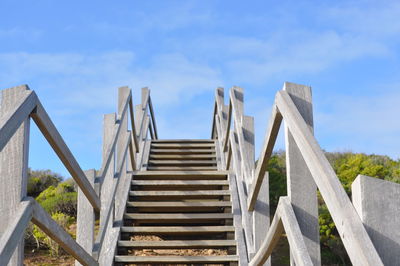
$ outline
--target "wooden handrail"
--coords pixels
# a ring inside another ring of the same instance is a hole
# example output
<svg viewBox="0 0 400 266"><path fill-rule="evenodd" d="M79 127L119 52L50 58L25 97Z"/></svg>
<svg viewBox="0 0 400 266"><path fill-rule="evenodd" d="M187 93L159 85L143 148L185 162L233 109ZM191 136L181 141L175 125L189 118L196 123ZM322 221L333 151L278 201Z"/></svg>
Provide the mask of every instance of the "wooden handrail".
<svg viewBox="0 0 400 266"><path fill-rule="evenodd" d="M279 91L276 98L277 102L277 106L285 122L289 128L314 179L328 208L351 260L354 265L383 265L381 260L359 217L346 193L329 162L315 139L315 138L286 91Z"/></svg>
<svg viewBox="0 0 400 266"><path fill-rule="evenodd" d="M32 91L27 90L24 94L23 98L22 96L15 105L13 110L11 110L5 115L0 118L0 151L2 151L4 147L8 142L15 132L26 118L30 115L36 106L37 102L37 95Z"/></svg>
<svg viewBox="0 0 400 266"><path fill-rule="evenodd" d="M282 116L277 109L276 104L274 104L269 124L261 153L258 160L257 166L255 170L254 180L250 188L248 199L248 207L249 211L253 211L255 203L258 197L258 193L259 193L263 178L267 169L267 165L273 151L273 150L279 130L282 120Z"/></svg>
<svg viewBox="0 0 400 266"><path fill-rule="evenodd" d="M271 255L274 248L283 234L282 233L285 229L287 237L296 265L305 266L312 266L313 264L304 242L303 237L289 198L287 197L280 197L276 212L267 235L262 245L250 262L249 266L263 265Z"/></svg>
<svg viewBox="0 0 400 266"><path fill-rule="evenodd" d="M48 236L54 240L79 262L84 265L98 265L97 256L102 247L105 234L112 233L105 230L106 223L114 222L113 210L121 174L127 175L126 168L129 149L130 166L132 170L136 170L136 164L135 157L136 153L142 154L145 145L142 145L147 130L153 131L153 138L158 138L153 109L148 89L141 98L145 108L149 110L150 115L144 112L140 123L146 125L146 129L140 128L140 141L137 137L133 109L132 94L128 87L119 87L118 118L113 127L112 141L108 145L97 182L101 184L112 160L117 145L123 137L122 150L119 145L118 157L117 174L106 205L100 227L100 231L96 238L96 245L94 249L94 258L91 250L86 250L81 246L51 218L49 214L32 198L26 197L21 202L5 232L1 235L0 250L0 265L7 264L19 243L24 231L30 220L45 232ZM0 119L0 152L19 127L27 118L31 117L76 182L80 190L87 199L85 207L99 212L101 208L100 199L92 183L94 179L94 169L90 182L48 115L34 91L26 90L26 92L17 87L20 96L7 112ZM122 121L127 121L128 107L132 131L127 130L127 126L123 127L127 132L122 131ZM148 124L151 117L151 125Z"/></svg>
<svg viewBox="0 0 400 266"><path fill-rule="evenodd" d="M212 132L213 138L222 139L223 152L226 159L225 164L226 169L231 169L236 176L242 176L252 178L252 182L249 186L248 195L240 191L240 184L238 184L238 195L241 203L246 198L245 211L241 205L242 217L247 216L246 211L253 212L267 169L268 162L272 154L281 123L284 120L288 129L292 135L307 166L327 205L351 260L354 265L382 265L382 262L350 200L316 140L292 99L286 91L279 91L276 96L263 147L259 156L257 165L252 173L253 165L246 165L246 162L238 159L246 156L243 134L243 107L242 102L238 101L235 93L238 88L234 87L230 90L229 113L226 128L216 121L222 117L218 110L220 103L216 95ZM267 237L271 238L277 232L279 223L274 221ZM268 252L263 245L263 250L257 253L259 258L272 251L271 239L269 239ZM246 232L246 243L252 242L248 238L251 232ZM293 247L294 252L300 252L298 247ZM234 124L234 129L230 129L232 119ZM243 224L244 231L250 225ZM290 233L292 237L299 233ZM303 252L308 252L306 247ZM297 254L293 253L294 259ZM254 265L258 265L254 260Z"/></svg>
<svg viewBox="0 0 400 266"><path fill-rule="evenodd" d="M91 203L94 209L99 212L100 210L100 200L96 193L94 189L90 184L80 166L58 131L40 102L38 98L36 107L34 111L31 116L46 139L70 173L72 177Z"/></svg>
<svg viewBox="0 0 400 266"><path fill-rule="evenodd" d="M130 132L127 132L124 141L124 149L122 153L122 160L119 161L119 165L117 167L117 172L118 176L112 186L112 188L106 204L105 219L100 220L100 225L98 233L95 242L93 253L94 256L97 260L102 247L102 246L106 231L106 227L109 222L111 215L119 182L120 182L120 178L118 178L121 174L125 162L128 149L130 142L131 144Z"/></svg>
<svg viewBox="0 0 400 266"><path fill-rule="evenodd" d="M25 229L28 225L31 219L33 210L32 203L33 203L32 199L23 199L20 203L18 210L14 216L11 223L7 225L7 228L3 234L0 239L0 265L7 265L10 259L13 254L15 249L25 233Z"/></svg>

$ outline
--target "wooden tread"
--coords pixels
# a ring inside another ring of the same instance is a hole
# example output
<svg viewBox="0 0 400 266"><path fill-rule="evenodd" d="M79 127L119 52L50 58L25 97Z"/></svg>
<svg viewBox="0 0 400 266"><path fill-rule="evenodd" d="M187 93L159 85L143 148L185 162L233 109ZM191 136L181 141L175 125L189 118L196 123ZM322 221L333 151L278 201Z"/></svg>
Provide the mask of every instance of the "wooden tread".
<svg viewBox="0 0 400 266"><path fill-rule="evenodd" d="M152 140L152 143L215 143L215 141L211 139L161 139L163 140L158 139L156 140Z"/></svg>
<svg viewBox="0 0 400 266"><path fill-rule="evenodd" d="M177 171L182 170L190 172L191 171L201 171L199 170L206 171L214 171L216 170L216 166L198 166L188 167L170 166L172 167L164 166L149 166L148 165L147 170L154 171Z"/></svg>
<svg viewBox="0 0 400 266"><path fill-rule="evenodd" d="M173 149L164 149L152 148L151 150L151 154L170 154L168 155L177 154L182 154L180 155L189 154L197 154L195 155L202 154L215 154L215 149Z"/></svg>
<svg viewBox="0 0 400 266"><path fill-rule="evenodd" d="M177 166L175 165L184 166L191 165L195 166L200 165L214 165L218 162L215 160L149 160L148 164L155 164L161 166L168 165L172 165Z"/></svg>
<svg viewBox="0 0 400 266"><path fill-rule="evenodd" d="M166 207L170 208L179 207L230 207L232 202L228 201L207 201L185 202L176 202L156 201L152 202L148 201L131 201L127 202L127 207Z"/></svg>
<svg viewBox="0 0 400 266"><path fill-rule="evenodd" d="M208 149L215 148L215 144L213 143L156 143L152 142L151 144L151 148L164 149L188 149L192 148L201 149Z"/></svg>
<svg viewBox="0 0 400 266"><path fill-rule="evenodd" d="M115 262L136 263L211 263L232 262L238 262L238 255L212 256L123 256L117 255L119 256L115 256Z"/></svg>
<svg viewBox="0 0 400 266"><path fill-rule="evenodd" d="M161 222L163 221L161 220L180 220L203 219L207 219L205 220L214 219L232 219L233 217L231 213L190 213L186 214L178 213L150 213L152 214L144 213L125 213L123 218L130 219L157 220Z"/></svg>
<svg viewBox="0 0 400 266"><path fill-rule="evenodd" d="M165 233L173 234L186 233L199 233L203 234L210 233L233 232L235 230L233 226L133 226L129 227L125 226L121 227L121 231L127 233L150 233L154 234Z"/></svg>
<svg viewBox="0 0 400 266"><path fill-rule="evenodd" d="M150 160L205 160L203 159L215 160L217 155L213 154L193 155L191 154L183 155L177 154L173 155L155 154L151 154L149 157Z"/></svg>
<svg viewBox="0 0 400 266"><path fill-rule="evenodd" d="M190 196L227 196L231 195L229 190L198 190L196 191L130 191L129 194L131 196Z"/></svg>
<svg viewBox="0 0 400 266"><path fill-rule="evenodd" d="M192 186L221 185L229 185L229 182L226 180L132 180L131 184L133 185L142 186Z"/></svg>
<svg viewBox="0 0 400 266"><path fill-rule="evenodd" d="M147 249L151 248L158 249L163 249L190 248L210 248L223 247L236 246L236 240L178 240L156 241L128 241L120 240L118 242L118 246L121 247L143 248Z"/></svg>

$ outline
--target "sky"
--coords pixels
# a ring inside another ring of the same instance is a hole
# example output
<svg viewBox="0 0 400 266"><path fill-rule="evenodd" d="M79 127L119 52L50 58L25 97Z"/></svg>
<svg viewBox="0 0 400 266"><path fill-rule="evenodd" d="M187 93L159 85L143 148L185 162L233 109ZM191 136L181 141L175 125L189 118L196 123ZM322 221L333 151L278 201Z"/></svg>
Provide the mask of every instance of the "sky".
<svg viewBox="0 0 400 266"><path fill-rule="evenodd" d="M313 91L314 119L315 136L323 149L329 151L352 151L388 155L396 160L400 158L400 56L400 1L327 1L226 1L213 0L191 1L154 0L144 1L129 0L111 1L26 1L0 0L0 89L26 84L36 92L48 113L83 169L100 168L101 164L103 114L116 112L118 86L132 87L134 104L140 103L140 88L150 87L160 138L210 138L215 87L225 87L226 95L231 86L244 87L245 115L255 116L256 158L260 151L275 95L287 81L311 86ZM33 123L31 129L29 166L35 169L50 169L66 176L70 176ZM284 149L283 135L279 137L276 148Z"/></svg>

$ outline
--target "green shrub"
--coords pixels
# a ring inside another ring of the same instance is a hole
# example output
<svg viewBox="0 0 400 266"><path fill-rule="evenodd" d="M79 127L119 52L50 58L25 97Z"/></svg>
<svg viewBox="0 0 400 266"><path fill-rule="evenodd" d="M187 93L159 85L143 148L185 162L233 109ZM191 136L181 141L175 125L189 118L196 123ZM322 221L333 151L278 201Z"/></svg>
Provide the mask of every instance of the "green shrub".
<svg viewBox="0 0 400 266"><path fill-rule="evenodd" d="M66 182L62 182L57 187L51 186L49 187L41 193L39 195L36 199L47 212L51 214L60 212L76 218L77 208L77 192L75 192L73 184Z"/></svg>
<svg viewBox="0 0 400 266"><path fill-rule="evenodd" d="M61 254L61 250L62 250L58 244L43 232L40 228L35 225L33 225L32 234L39 246L43 246L49 249L50 255L53 256L58 256ZM56 213L52 214L52 218L63 228L68 232L69 232L69 228L71 224L75 222L75 218L60 212L54 212Z"/></svg>
<svg viewBox="0 0 400 266"><path fill-rule="evenodd" d="M33 170L29 169L28 176L27 192L28 196L30 196L36 198L40 193L46 189L51 186L56 186L62 181L62 177L60 175L49 170Z"/></svg>

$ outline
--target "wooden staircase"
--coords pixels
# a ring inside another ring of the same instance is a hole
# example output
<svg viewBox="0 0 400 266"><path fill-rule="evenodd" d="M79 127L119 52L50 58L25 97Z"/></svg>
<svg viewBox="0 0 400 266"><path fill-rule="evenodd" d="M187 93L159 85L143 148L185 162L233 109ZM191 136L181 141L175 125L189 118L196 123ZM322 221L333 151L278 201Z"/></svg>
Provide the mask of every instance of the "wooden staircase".
<svg viewBox="0 0 400 266"><path fill-rule="evenodd" d="M211 140L152 140L146 170L135 172L133 176L122 227L115 260L116 265L238 265L237 245L233 223L231 196L227 172L218 170L216 157L215 142Z"/></svg>

